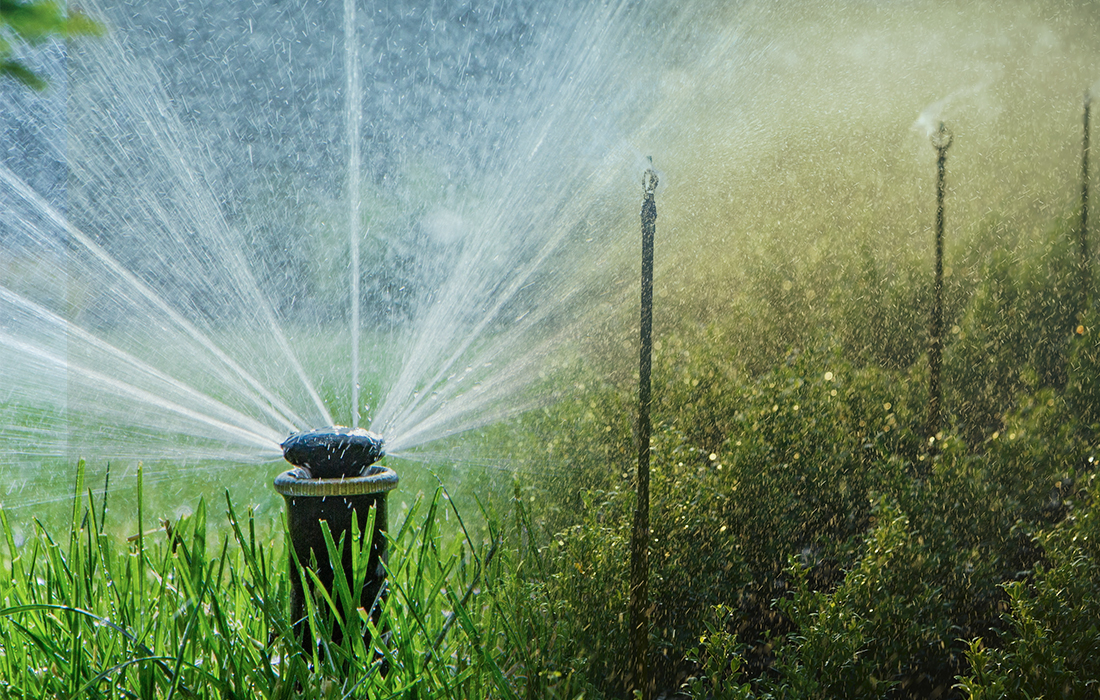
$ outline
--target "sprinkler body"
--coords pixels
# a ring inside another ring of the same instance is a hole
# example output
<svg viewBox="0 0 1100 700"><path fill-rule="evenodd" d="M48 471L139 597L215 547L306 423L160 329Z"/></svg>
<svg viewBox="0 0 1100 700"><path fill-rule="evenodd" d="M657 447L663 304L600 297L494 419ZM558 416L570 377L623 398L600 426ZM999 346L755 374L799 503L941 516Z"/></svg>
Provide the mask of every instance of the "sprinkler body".
<svg viewBox="0 0 1100 700"><path fill-rule="evenodd" d="M340 620L359 615L357 607L370 612L371 620L376 624L386 592L386 563L387 495L398 483L398 475L386 466L372 464L383 455L382 438L363 430L352 430L340 427L292 435L283 445L285 458L296 466L275 478L275 490L285 498L288 526L293 554L290 559L291 613L297 636L308 656L325 640L313 638L307 619L306 597L314 595L315 582L312 575L300 567L308 568L335 603ZM336 573L333 569L323 532L326 523L334 543L338 546L343 538L340 568L352 591L352 608L346 609L334 584ZM362 585L357 591L352 548L363 548L367 536L370 540L364 577L361 572ZM344 627L334 622L330 641L339 644L344 640ZM357 526L360 540L353 542L353 520ZM369 513L374 508L374 528L369 528ZM329 605L318 597L318 607L327 611ZM364 632L364 640L370 644L370 632ZM337 476L318 477L318 473Z"/></svg>

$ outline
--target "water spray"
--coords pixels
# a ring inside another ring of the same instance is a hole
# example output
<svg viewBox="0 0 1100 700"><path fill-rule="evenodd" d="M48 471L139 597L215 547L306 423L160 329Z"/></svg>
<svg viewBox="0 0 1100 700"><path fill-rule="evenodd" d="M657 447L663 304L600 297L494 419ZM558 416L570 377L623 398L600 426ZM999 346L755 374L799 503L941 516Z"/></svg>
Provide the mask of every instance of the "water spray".
<svg viewBox="0 0 1100 700"><path fill-rule="evenodd" d="M1091 283L1091 268L1088 247L1088 212L1089 178L1090 122L1091 89L1085 91L1083 111L1083 139L1082 156L1079 248L1080 301L1077 320L1079 333L1083 333L1084 317L1088 309Z"/></svg>
<svg viewBox="0 0 1100 700"><path fill-rule="evenodd" d="M375 463L384 456L384 441L380 436L363 429L334 427L293 434L282 444L285 459L295 467L275 478L275 488L286 500L287 520L293 554L290 559L291 615L297 636L307 655L311 655L320 641L311 635L307 615L306 596L314 594L314 580L318 581L336 605L341 621L359 615L357 607L369 612L372 622L377 623L381 605L386 595L386 562L387 493L399 484L395 471ZM368 559L360 590L352 590L352 606L347 610L334 586L334 573L324 535L325 523L336 545L343 541L341 568L349 586L358 585L353 563L353 549L363 548L368 537L370 542ZM343 625L334 624L331 641L338 644L344 639ZM359 541L353 542L353 521L359 533ZM364 632L364 640L370 646L370 632ZM370 522L371 508L374 512L373 527Z"/></svg>
<svg viewBox="0 0 1100 700"><path fill-rule="evenodd" d="M631 645L630 667L627 677L627 696L648 700L651 695L648 653L649 615L648 582L649 503L649 462L651 427L650 418L652 347L652 308L655 225L657 212L654 199L659 177L650 166L643 176L643 201L641 213L642 255L638 442L637 500L631 546L631 568L629 604L629 633Z"/></svg>
<svg viewBox="0 0 1100 700"><path fill-rule="evenodd" d="M927 444L930 456L935 456L938 452L937 436L939 432L942 397L941 382L941 375L943 340L943 249L945 174L946 154L953 141L953 136L941 121L937 130L930 137L931 142L937 153L937 198L935 232L935 265L932 309L930 323L929 369L930 373L929 389L928 419L926 432Z"/></svg>
<svg viewBox="0 0 1100 700"><path fill-rule="evenodd" d="M344 7L345 31L345 70L347 78L346 128L349 145L347 183L348 209L348 226L351 282L350 289L351 391L351 408L352 428L358 428L360 415L359 401L360 393L359 375L360 287L360 262L358 230L361 212L360 172L361 160L359 139L361 114L358 57L358 45L356 35L356 9L355 0L345 0Z"/></svg>

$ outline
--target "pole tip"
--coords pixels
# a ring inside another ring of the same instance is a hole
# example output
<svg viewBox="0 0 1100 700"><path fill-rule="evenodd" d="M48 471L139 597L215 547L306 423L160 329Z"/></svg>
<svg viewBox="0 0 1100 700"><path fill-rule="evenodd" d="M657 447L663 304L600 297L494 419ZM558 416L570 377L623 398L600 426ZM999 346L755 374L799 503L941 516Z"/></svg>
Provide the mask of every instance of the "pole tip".
<svg viewBox="0 0 1100 700"><path fill-rule="evenodd" d="M650 167L647 168L643 176L643 187L644 191L647 196L653 195L658 185L659 179L657 174L652 165L652 156L647 156Z"/></svg>
<svg viewBox="0 0 1100 700"><path fill-rule="evenodd" d="M931 142L934 148L941 151L945 150L953 143L953 133L946 127L945 123L940 121L937 130L930 135Z"/></svg>

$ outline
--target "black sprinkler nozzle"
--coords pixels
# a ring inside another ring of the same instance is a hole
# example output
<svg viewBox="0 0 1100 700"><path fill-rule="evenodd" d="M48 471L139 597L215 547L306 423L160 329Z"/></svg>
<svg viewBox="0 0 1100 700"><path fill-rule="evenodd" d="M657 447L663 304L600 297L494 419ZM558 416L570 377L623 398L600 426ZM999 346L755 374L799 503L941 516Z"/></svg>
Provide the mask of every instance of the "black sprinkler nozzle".
<svg viewBox="0 0 1100 700"><path fill-rule="evenodd" d="M335 427L313 430L292 434L281 445L286 461L307 471L312 479L334 479L362 476L376 462L384 456L384 442L381 436L361 428L357 429L335 426Z"/></svg>

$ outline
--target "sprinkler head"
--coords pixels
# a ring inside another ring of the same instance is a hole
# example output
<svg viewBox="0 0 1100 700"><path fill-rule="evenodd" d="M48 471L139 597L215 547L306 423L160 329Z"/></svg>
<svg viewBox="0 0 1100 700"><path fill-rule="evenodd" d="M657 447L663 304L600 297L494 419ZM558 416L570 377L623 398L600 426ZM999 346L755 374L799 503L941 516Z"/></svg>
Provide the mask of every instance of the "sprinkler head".
<svg viewBox="0 0 1100 700"><path fill-rule="evenodd" d="M952 144L953 136L942 121L941 121L936 132L930 135L930 139L933 147L940 151L945 150Z"/></svg>
<svg viewBox="0 0 1100 700"><path fill-rule="evenodd" d="M652 156L648 156L649 166L643 176L643 188L646 195L650 195L654 194L658 184L658 177L656 172L652 166Z"/></svg>
<svg viewBox="0 0 1100 700"><path fill-rule="evenodd" d="M382 437L366 430L335 426L333 427L296 433L289 436L281 445L286 461L308 472L310 479L335 479L361 476L384 455L384 442Z"/></svg>

